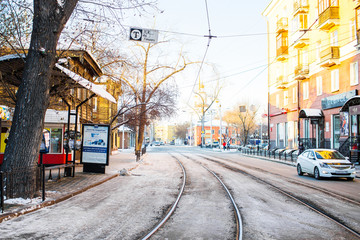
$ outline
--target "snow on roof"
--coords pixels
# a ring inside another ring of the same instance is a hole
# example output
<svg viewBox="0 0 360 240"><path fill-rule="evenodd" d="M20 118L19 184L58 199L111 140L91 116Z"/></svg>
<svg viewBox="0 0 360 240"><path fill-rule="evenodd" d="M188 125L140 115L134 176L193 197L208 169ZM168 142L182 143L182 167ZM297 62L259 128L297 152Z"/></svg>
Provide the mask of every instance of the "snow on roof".
<svg viewBox="0 0 360 240"><path fill-rule="evenodd" d="M308 118L315 117L323 117L323 114L321 109L303 109L300 111L304 113L303 114L301 113L299 114L301 118L302 117Z"/></svg>
<svg viewBox="0 0 360 240"><path fill-rule="evenodd" d="M133 130L123 125L119 127L118 128L119 131L123 131L124 128L124 132L132 132Z"/></svg>
<svg viewBox="0 0 360 240"><path fill-rule="evenodd" d="M109 93L103 89L103 86L99 85L97 85L91 82L77 74L66 68L56 63L55 66L67 75L76 82L85 88L93 92L99 96L104 98L114 103L116 103L116 101L114 97Z"/></svg>
<svg viewBox="0 0 360 240"><path fill-rule="evenodd" d="M25 54L12 54L8 55L2 56L0 58L0 61L5 61L13 59L21 58L25 58L26 57Z"/></svg>

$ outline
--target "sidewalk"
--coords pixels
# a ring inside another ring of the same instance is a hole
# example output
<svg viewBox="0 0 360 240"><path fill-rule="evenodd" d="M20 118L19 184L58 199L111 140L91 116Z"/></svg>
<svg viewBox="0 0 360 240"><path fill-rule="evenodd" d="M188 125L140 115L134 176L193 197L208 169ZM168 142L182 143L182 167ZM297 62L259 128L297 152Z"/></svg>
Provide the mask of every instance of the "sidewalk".
<svg viewBox="0 0 360 240"><path fill-rule="evenodd" d="M84 173L82 167L76 167L75 177L63 177L59 180L56 181L57 177L57 170L52 173L54 180L49 180L46 178L45 190L46 188L46 198L44 202L42 202L41 196L35 199L13 199L5 200L4 209L4 213L1 213L1 207L0 210L0 223L5 220L14 217L34 211L44 207L49 206L67 199L118 176L121 174L125 174L138 167L140 163L135 161L135 157L133 149L127 149L122 152L121 151L115 152L110 157L109 166L106 165L105 174L97 173ZM61 170L61 174L63 174L63 170Z"/></svg>
<svg viewBox="0 0 360 240"><path fill-rule="evenodd" d="M292 162L283 160L275 159L272 156L271 158L257 155L243 154L245 153L237 152L245 156L250 157L256 158L264 160L276 162L293 166L295 167L296 165L296 161ZM355 164L356 174L356 178L360 178L360 166L359 164Z"/></svg>

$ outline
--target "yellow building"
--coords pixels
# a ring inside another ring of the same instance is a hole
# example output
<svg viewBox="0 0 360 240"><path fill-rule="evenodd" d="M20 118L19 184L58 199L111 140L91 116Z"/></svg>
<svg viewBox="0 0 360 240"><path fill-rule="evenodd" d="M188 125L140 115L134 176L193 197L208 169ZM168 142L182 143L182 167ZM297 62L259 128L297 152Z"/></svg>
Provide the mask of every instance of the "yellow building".
<svg viewBox="0 0 360 240"><path fill-rule="evenodd" d="M165 142L164 143L164 144L169 143L174 140L175 140L175 126L173 125L159 124L155 124L154 129L154 137L155 141Z"/></svg>
<svg viewBox="0 0 360 240"><path fill-rule="evenodd" d="M356 23L357 10L360 4L360 0L272 0L262 14L267 18L268 32L268 63L269 117L270 122L269 126L271 147L288 148L296 148L300 140L307 147L315 147L340 148L349 136L348 128L344 133L340 133L340 110L347 100L358 95L359 85L359 55L357 35L357 27L360 23Z"/></svg>

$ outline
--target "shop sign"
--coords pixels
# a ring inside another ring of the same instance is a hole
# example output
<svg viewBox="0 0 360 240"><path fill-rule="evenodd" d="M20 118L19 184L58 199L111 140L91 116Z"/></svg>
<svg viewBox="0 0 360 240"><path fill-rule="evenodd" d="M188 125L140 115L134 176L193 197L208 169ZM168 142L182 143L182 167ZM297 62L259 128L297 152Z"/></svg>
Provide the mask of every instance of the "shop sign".
<svg viewBox="0 0 360 240"><path fill-rule="evenodd" d="M1 120L8 121L12 119L12 109L6 106L0 106L0 118Z"/></svg>
<svg viewBox="0 0 360 240"><path fill-rule="evenodd" d="M324 98L321 101L322 108L323 110L328 109L339 107L342 107L345 103L346 101L352 97L357 95L357 89L335 95Z"/></svg>

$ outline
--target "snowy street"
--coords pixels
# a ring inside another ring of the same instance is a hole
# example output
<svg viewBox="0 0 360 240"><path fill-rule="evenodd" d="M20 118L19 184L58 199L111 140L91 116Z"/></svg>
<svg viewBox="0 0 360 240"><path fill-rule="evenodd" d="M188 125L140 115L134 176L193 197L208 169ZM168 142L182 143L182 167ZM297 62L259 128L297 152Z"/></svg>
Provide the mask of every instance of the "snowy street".
<svg viewBox="0 0 360 240"><path fill-rule="evenodd" d="M174 212L165 224L150 239L235 239L237 232L234 210L226 193L217 179L201 165L206 167L218 175L230 191L241 214L243 239L357 239L357 236L333 221L301 203L298 199L313 206L341 222L354 231L360 232L360 182L357 178L352 183L343 179L332 179L316 180L311 176L298 176L295 167L279 163L248 157L234 151L220 152L200 148L167 146L149 147L142 162L126 176L119 176L58 204L0 223L0 239L141 239L161 220L171 207L178 195L184 175L177 159L183 164L186 172L185 189Z"/></svg>

